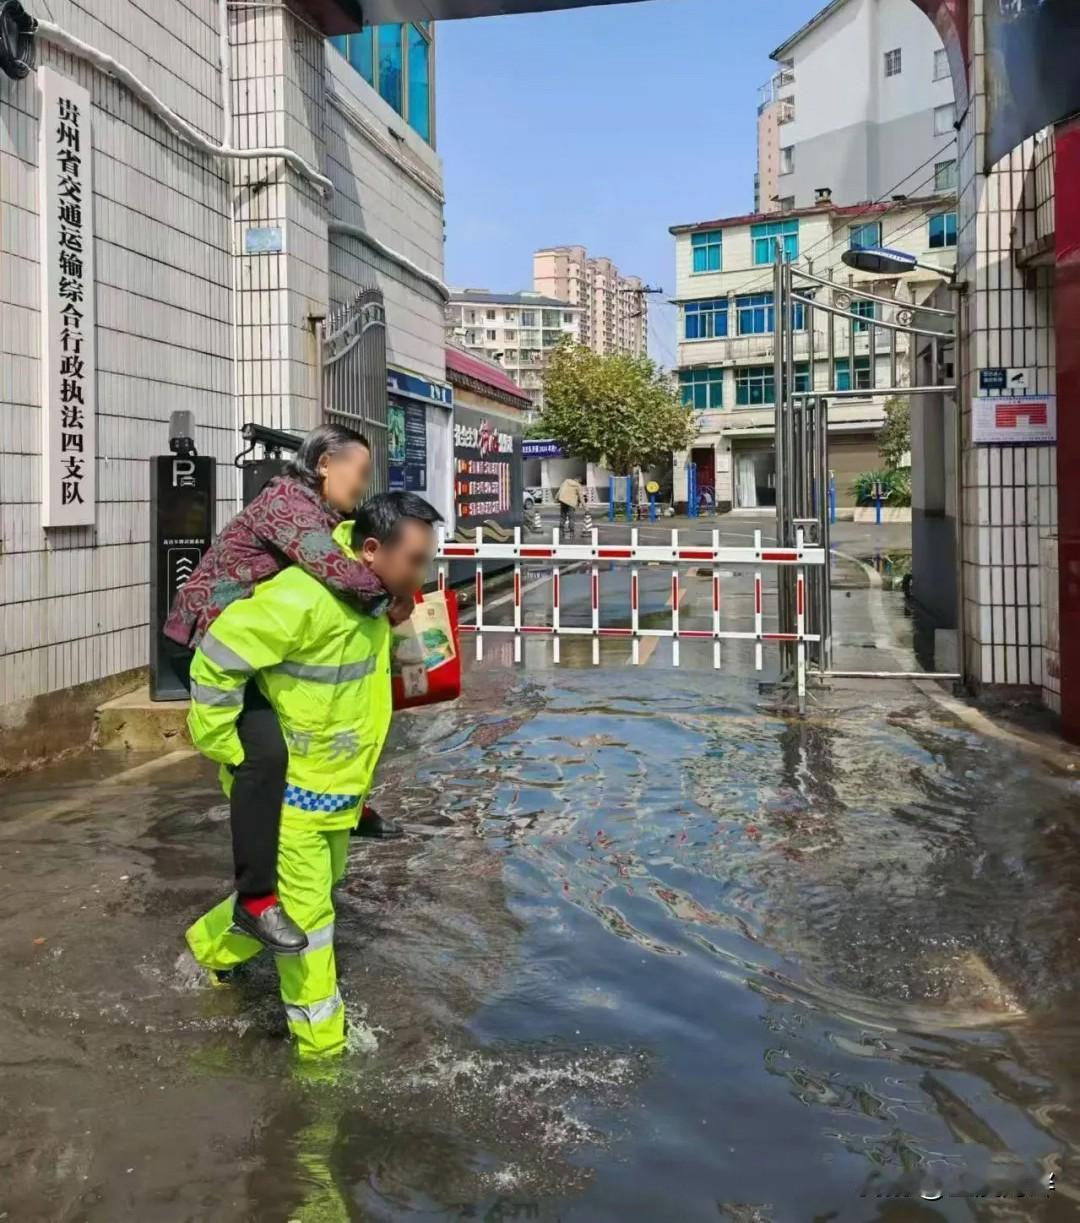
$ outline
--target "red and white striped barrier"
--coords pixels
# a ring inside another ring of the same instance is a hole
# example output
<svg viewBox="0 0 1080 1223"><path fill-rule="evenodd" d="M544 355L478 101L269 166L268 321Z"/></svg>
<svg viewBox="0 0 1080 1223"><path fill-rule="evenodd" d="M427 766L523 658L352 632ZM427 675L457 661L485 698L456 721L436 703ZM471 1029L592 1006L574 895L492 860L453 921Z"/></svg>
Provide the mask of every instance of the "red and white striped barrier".
<svg viewBox="0 0 1080 1223"><path fill-rule="evenodd" d="M441 532L436 560L440 589L446 586L450 561L475 561L475 623L461 623L461 632L476 634L476 659L483 659L483 637L488 633L514 635L514 661L521 661L523 637L533 635L552 638L554 662L559 662L561 637L591 637L593 663L599 666L601 638L622 638L630 641L632 664L641 664L641 641L651 638L671 639L673 665L678 666L681 640L712 641L714 669L721 667L721 643L726 640L753 642L756 670L763 668L763 643L794 643L797 648L797 679L800 696L806 692L806 643L819 641L819 635L806 633L806 568L826 565L825 549L805 544L801 529L794 548L763 546L760 531L755 532L753 547L721 546L716 530L709 545L680 543L677 530L672 530L670 545L639 544L637 528L632 530L629 544L601 544L595 528L588 543L561 544L558 531L553 531L551 544L523 543L520 529L515 530L512 542L487 542L479 528L474 542L449 541ZM765 632L763 570L795 568L796 616L795 632ZM721 628L721 565L753 573L754 628L743 631ZM669 628L643 628L640 624L640 565L671 565L671 624ZM685 629L680 624L681 587L679 566L711 567L711 628ZM602 626L600 620L600 563L625 564L629 572L629 625ZM484 622L484 562L513 561L512 623L496 625ZM551 623L530 625L523 620L523 563L540 561L551 565ZM588 570L591 624L576 626L562 624L562 575L564 567Z"/></svg>

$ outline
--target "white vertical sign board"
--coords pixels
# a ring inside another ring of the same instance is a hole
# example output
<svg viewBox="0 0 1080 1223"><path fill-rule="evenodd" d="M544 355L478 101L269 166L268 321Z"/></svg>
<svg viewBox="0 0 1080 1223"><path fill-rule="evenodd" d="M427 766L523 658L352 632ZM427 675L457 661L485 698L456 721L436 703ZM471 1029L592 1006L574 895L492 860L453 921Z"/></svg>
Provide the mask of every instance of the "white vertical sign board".
<svg viewBox="0 0 1080 1223"><path fill-rule="evenodd" d="M96 389L91 156L91 104L87 90L46 66L38 70L41 101L39 160L42 291L42 430L43 452L42 523L45 527L70 527L95 524Z"/></svg>

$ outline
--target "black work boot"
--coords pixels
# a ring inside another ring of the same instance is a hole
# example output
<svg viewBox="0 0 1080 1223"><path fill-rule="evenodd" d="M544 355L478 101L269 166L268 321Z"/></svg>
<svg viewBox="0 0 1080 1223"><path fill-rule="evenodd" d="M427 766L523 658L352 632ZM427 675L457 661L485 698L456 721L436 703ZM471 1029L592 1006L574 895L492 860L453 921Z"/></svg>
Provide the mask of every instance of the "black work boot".
<svg viewBox="0 0 1080 1223"><path fill-rule="evenodd" d="M405 835L404 831L396 822L382 817L373 809L365 805L360 818L355 828L351 832L352 836L385 840L402 839Z"/></svg>
<svg viewBox="0 0 1080 1223"><path fill-rule="evenodd" d="M296 954L308 947L308 937L286 913L278 901L273 904L256 917L246 910L238 899L234 907L233 922L235 928L259 941L264 947L278 954Z"/></svg>

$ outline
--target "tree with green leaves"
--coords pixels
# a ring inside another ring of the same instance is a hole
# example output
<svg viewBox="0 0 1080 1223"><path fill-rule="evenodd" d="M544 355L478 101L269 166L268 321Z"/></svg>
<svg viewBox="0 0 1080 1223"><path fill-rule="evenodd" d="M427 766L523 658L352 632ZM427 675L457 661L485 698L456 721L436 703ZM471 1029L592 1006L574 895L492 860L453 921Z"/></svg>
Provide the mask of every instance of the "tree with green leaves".
<svg viewBox="0 0 1080 1223"><path fill-rule="evenodd" d="M885 421L877 436L878 448L887 469L894 470L900 467L909 456L911 448L910 415L910 405L908 396L889 398L884 407Z"/></svg>
<svg viewBox="0 0 1080 1223"><path fill-rule="evenodd" d="M568 455L606 466L615 475L631 475L636 468L647 468L674 451L687 450L697 432L693 408L683 405L669 378L647 357L621 354L602 356L583 345L564 344L551 355L544 375L544 405L541 419L542 433L556 441Z"/></svg>

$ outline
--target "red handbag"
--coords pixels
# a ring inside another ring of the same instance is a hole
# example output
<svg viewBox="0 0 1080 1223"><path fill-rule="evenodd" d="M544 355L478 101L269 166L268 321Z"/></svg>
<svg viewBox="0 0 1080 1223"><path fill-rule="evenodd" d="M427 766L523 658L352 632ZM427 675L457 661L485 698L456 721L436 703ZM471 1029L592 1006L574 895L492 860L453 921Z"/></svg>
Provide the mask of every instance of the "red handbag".
<svg viewBox="0 0 1080 1223"><path fill-rule="evenodd" d="M416 606L409 620L393 629L391 641L391 672L393 709L398 710L453 700L461 694L461 655L456 594L451 590L436 591L415 595Z"/></svg>

